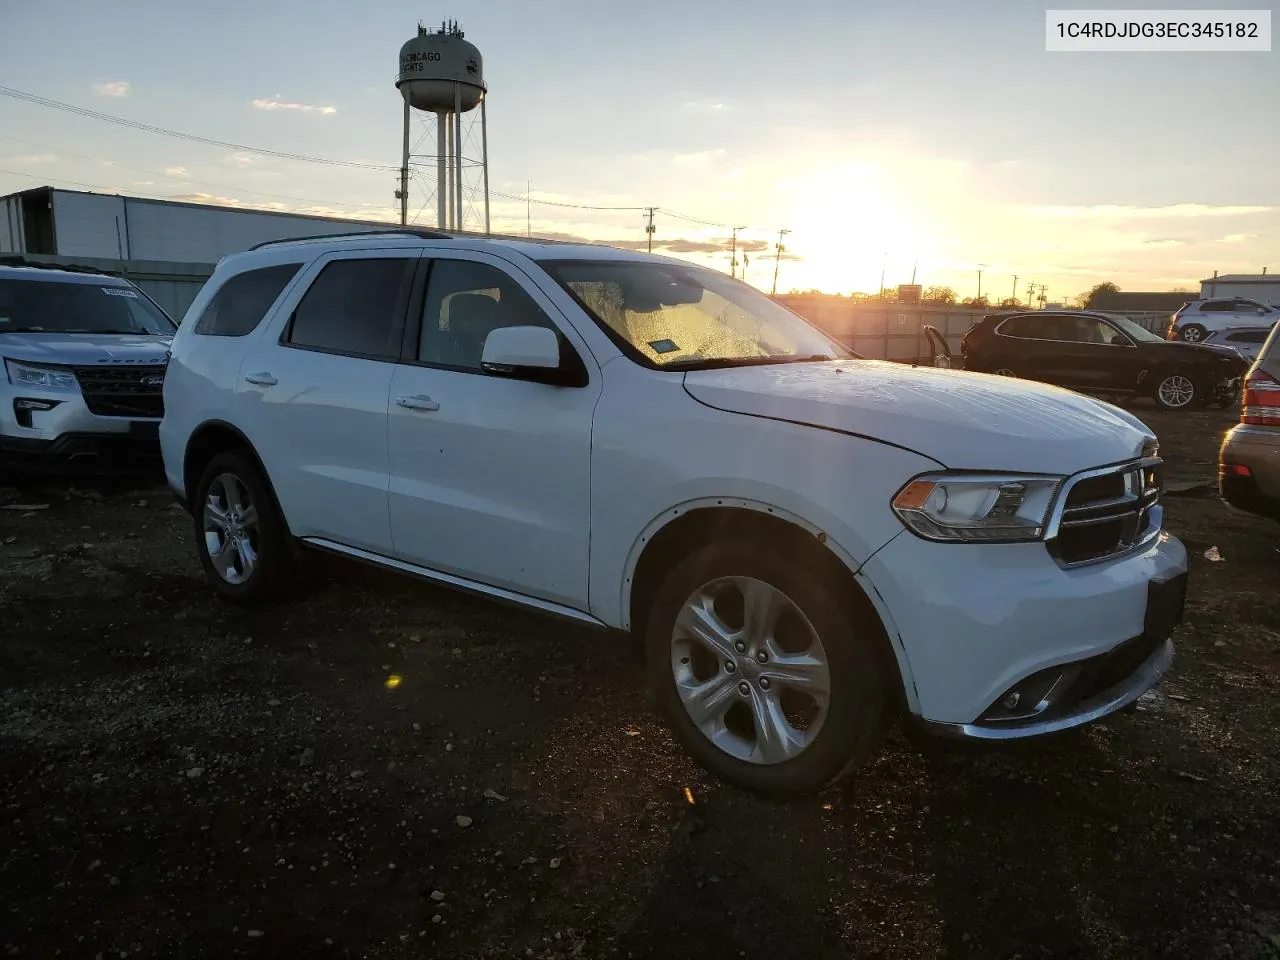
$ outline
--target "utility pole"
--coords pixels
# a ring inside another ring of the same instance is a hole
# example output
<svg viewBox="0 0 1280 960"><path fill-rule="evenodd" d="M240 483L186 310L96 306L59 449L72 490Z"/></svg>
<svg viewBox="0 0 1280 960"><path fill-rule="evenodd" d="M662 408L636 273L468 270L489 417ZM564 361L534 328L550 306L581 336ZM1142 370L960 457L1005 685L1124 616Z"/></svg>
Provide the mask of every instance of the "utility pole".
<svg viewBox="0 0 1280 960"><path fill-rule="evenodd" d="M1017 275L1013 275L1013 283L1011 299L1016 301L1017 297L1017 283L1018 279Z"/></svg>
<svg viewBox="0 0 1280 960"><path fill-rule="evenodd" d="M976 299L980 300L982 296L982 289L981 285L982 279L982 273L987 264L977 264L977 292Z"/></svg>
<svg viewBox="0 0 1280 960"><path fill-rule="evenodd" d="M647 251L651 253L652 249L653 236L655 232L654 220L654 216L657 208L649 206L646 210L647 221L646 230L648 241Z"/></svg>
<svg viewBox="0 0 1280 960"><path fill-rule="evenodd" d="M887 251L882 253L882 268L880 278L880 282L877 297L879 301L883 302L885 298L885 276L887 260Z"/></svg>
<svg viewBox="0 0 1280 960"><path fill-rule="evenodd" d="M1027 305L1029 309L1032 309L1035 288L1036 286L1034 282L1029 282L1027 288Z"/></svg>
<svg viewBox="0 0 1280 960"><path fill-rule="evenodd" d="M785 249L782 241L784 236L791 231L785 228L779 230L779 235L777 243L777 255L775 259L775 268L773 280L771 296L776 296L778 273L781 257Z"/></svg>
<svg viewBox="0 0 1280 960"><path fill-rule="evenodd" d="M737 278L736 270L738 265L738 260L736 254L736 236L739 231L746 228L739 226L732 227L731 250L731 277Z"/></svg>

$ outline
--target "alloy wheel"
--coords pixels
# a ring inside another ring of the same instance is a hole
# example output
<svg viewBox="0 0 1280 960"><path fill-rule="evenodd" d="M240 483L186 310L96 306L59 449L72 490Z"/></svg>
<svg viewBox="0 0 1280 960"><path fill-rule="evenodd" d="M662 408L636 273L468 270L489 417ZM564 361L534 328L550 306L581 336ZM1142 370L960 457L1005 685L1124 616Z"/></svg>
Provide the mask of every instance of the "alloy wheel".
<svg viewBox="0 0 1280 960"><path fill-rule="evenodd" d="M1167 407L1173 409L1183 408L1191 403L1195 395L1195 387L1191 380L1182 375L1176 374L1167 377L1160 382L1157 389L1158 396L1162 404Z"/></svg>
<svg viewBox="0 0 1280 960"><path fill-rule="evenodd" d="M689 717L702 734L721 751L743 762L775 766L797 757L815 740L827 715L831 690L828 658L816 630L794 601L769 583L749 577L723 577L702 585L687 599L676 618L671 641L671 664L678 696Z"/></svg>
<svg viewBox="0 0 1280 960"><path fill-rule="evenodd" d="M246 486L236 475L228 472L217 475L209 485L202 511L202 524L205 549L218 576L228 584L242 584L250 579L258 566L259 527L257 510Z"/></svg>

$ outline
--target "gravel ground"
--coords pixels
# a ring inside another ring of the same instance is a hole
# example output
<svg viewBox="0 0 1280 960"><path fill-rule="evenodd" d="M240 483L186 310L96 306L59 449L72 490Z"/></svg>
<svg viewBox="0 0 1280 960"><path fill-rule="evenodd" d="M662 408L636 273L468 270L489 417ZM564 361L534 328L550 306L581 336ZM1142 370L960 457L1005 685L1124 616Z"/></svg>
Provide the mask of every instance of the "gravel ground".
<svg viewBox="0 0 1280 960"><path fill-rule="evenodd" d="M200 579L187 520L162 488L23 483L0 492L0 950L17 957L883 957L1280 958L1280 722L1276 528L1227 510L1211 490L1216 444L1233 413L1164 414L1138 410L1160 434L1169 465L1168 524L1193 551L1191 601L1172 674L1136 711L1051 742L1005 750L924 749L896 740L875 764L839 788L798 803L766 803L712 781L689 764L654 717L628 649L617 640L362 568L327 562L308 595L281 607L244 613L216 603Z"/></svg>

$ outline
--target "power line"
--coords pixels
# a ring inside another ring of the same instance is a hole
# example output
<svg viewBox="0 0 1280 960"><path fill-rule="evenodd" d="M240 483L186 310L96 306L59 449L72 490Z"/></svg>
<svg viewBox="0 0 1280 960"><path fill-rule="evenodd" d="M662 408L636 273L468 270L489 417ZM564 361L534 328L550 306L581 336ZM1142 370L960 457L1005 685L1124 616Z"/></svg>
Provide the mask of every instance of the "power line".
<svg viewBox="0 0 1280 960"><path fill-rule="evenodd" d="M280 151L195 135L121 117L43 97L0 85L0 95L21 101L70 113L84 117L113 123L139 130L189 141L241 151L297 161L381 171L398 170L395 166L317 157L285 151Z"/></svg>
<svg viewBox="0 0 1280 960"><path fill-rule="evenodd" d="M209 181L193 176L186 178L175 178L161 171L138 167L103 158L0 133L0 139L5 139L59 154L89 160L125 170L176 180L181 182L278 199L290 200L322 206L351 207L350 203L265 192L228 184ZM32 174L18 174L39 180L43 178ZM63 181L71 184L75 181Z"/></svg>

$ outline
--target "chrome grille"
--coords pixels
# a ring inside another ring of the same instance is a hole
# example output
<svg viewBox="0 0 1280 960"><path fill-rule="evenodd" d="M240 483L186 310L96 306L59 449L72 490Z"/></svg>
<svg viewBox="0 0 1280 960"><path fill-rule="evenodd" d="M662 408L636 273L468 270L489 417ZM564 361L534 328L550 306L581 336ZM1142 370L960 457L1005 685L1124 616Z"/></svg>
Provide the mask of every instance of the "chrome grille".
<svg viewBox="0 0 1280 960"><path fill-rule="evenodd" d="M115 364L98 366L82 366L73 368L86 406L91 413L98 416L123 417L139 419L160 419L163 415L163 384L166 367L163 363L141 365Z"/></svg>
<svg viewBox="0 0 1280 960"><path fill-rule="evenodd" d="M1162 508L1159 504L1162 485L1161 461L1155 457L1112 467L1087 472L1070 479L1054 516L1047 545L1055 560L1067 567L1099 561L1125 553L1146 543L1158 534L1162 526Z"/></svg>

